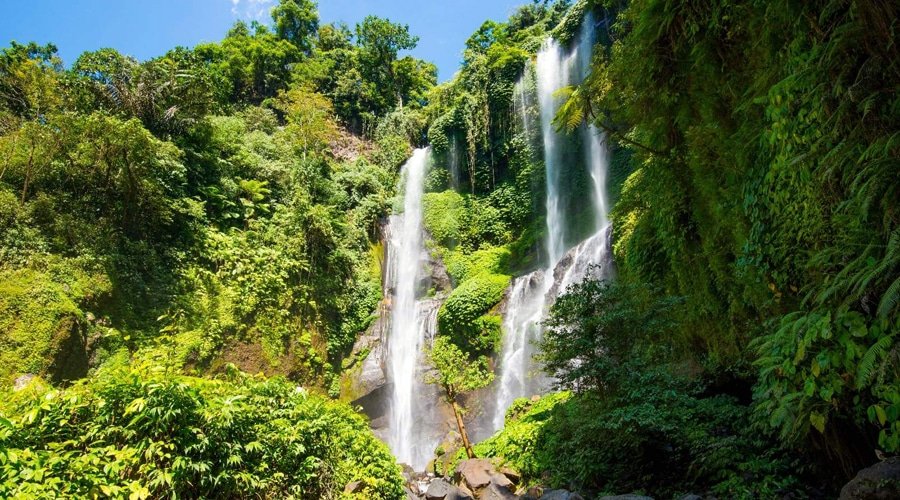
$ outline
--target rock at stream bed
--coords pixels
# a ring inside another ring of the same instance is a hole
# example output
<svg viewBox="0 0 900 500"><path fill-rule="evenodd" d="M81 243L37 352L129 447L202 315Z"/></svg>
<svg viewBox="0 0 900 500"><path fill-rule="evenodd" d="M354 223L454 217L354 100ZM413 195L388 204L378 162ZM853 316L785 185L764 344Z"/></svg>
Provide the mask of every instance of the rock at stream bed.
<svg viewBox="0 0 900 500"><path fill-rule="evenodd" d="M497 474L496 470L489 460L485 459L468 459L459 463L456 470L456 474L454 478L458 483L464 484L471 490L476 492L481 489L487 487L491 482L491 478L492 474Z"/></svg>
<svg viewBox="0 0 900 500"><path fill-rule="evenodd" d="M487 459L467 459L458 464L453 479L459 487L472 491L474 496L480 500L514 500L518 498L514 493L515 483L506 474L499 472L492 462ZM518 480L520 476L509 469L510 475Z"/></svg>
<svg viewBox="0 0 900 500"><path fill-rule="evenodd" d="M438 478L432 481L425 492L425 500L473 500L473 496L469 492L455 486L443 479Z"/></svg>
<svg viewBox="0 0 900 500"><path fill-rule="evenodd" d="M516 500L519 498L507 488L502 486L498 486L493 480L479 495L479 500Z"/></svg>
<svg viewBox="0 0 900 500"><path fill-rule="evenodd" d="M582 496L577 493L571 492L564 490L556 489L558 490L546 490L540 498L540 500L584 500Z"/></svg>
<svg viewBox="0 0 900 500"><path fill-rule="evenodd" d="M900 498L900 457L894 457L859 471L854 479L849 482L842 488L839 499L844 500L891 500Z"/></svg>

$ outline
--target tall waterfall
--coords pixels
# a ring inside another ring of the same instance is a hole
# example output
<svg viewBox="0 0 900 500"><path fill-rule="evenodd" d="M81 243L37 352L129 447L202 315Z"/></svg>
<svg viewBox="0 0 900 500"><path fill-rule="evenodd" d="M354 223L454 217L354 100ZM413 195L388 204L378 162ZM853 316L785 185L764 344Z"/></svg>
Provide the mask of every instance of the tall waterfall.
<svg viewBox="0 0 900 500"><path fill-rule="evenodd" d="M594 41L592 17L589 13L585 18L578 43L568 51L553 39L546 40L536 59L536 90L539 109L542 145L546 175L546 237L547 267L515 279L509 291L503 327L504 337L499 366L500 374L491 426L494 430L502 428L506 411L515 399L539 393L547 389L548 381L534 361L535 341L540 339L542 322L550 305L567 287L584 279L599 265L600 277L609 277L611 270L610 236L611 228L608 219L608 201L605 187L608 167L608 151L605 138L593 125L581 128L584 165L571 164L562 153L569 144L566 136L553 126L553 120L561 104L560 98L555 95L560 88L577 83L588 74ZM567 245L569 224L562 175L563 169L586 168L591 179L594 234L570 249ZM527 109L526 74L516 87L514 104L526 136L530 138L530 123Z"/></svg>
<svg viewBox="0 0 900 500"><path fill-rule="evenodd" d="M565 53L562 47L553 39L547 39L538 55L536 67L538 100L539 104L546 176L546 222L547 228L546 248L550 270L565 252L566 227L561 188L561 172L564 167L562 152L564 145L562 134L556 130L552 123L561 103L561 99L554 95L558 90L569 83L571 62L574 58Z"/></svg>
<svg viewBox="0 0 900 500"><path fill-rule="evenodd" d="M428 417L434 412L433 403L422 396L433 392L433 388L424 386L423 373L426 365L423 361L423 348L434 336L440 302L433 300L420 300L421 291L419 285L427 257L423 242L423 200L424 182L429 153L428 149L417 149L402 169L401 178L406 182L402 214L392 216L389 225L389 242L386 280L391 296L390 335L388 339L387 374L391 387L388 444L399 461L422 471L431 457L437 439L434 435L436 426L439 433L440 424Z"/></svg>

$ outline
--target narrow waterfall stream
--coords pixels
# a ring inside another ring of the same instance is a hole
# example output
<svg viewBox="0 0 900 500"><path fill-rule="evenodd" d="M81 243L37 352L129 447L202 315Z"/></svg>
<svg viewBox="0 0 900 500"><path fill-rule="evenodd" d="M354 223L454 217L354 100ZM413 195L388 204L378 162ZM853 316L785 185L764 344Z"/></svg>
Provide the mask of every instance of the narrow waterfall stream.
<svg viewBox="0 0 900 500"><path fill-rule="evenodd" d="M437 327L437 316L440 300L422 299L423 291L420 286L428 258L424 245L424 232L422 224L424 183L429 153L429 149L417 149L402 169L401 178L405 184L402 213L391 217L388 243L386 281L390 297L390 324L386 362L386 370L390 386L388 433L388 444L399 461L422 471L430 459L443 429L442 420L436 408L437 396L427 397L435 392L434 388L425 384L423 376L428 367L423 358L423 351L433 338Z"/></svg>
<svg viewBox="0 0 900 500"><path fill-rule="evenodd" d="M569 249L567 242L569 225L562 175L564 170L582 166L567 162L562 153L567 137L552 124L562 100L555 93L565 86L579 83L587 74L594 44L592 15L588 14L584 20L578 42L568 51L553 39L548 39L537 56L534 68L546 178L546 267L514 280L509 291L503 327L503 345L498 367L499 375L491 425L494 431L503 427L506 410L516 398L538 394L548 389L550 382L534 361L535 343L541 337L541 324L550 305L567 287L584 279L597 268L602 279L611 276L610 226L608 220L608 202L606 188L608 165L608 151L604 135L592 125L581 128L584 163L592 183L592 207L594 234ZM526 81L527 72L515 87L514 106L525 136L531 138Z"/></svg>

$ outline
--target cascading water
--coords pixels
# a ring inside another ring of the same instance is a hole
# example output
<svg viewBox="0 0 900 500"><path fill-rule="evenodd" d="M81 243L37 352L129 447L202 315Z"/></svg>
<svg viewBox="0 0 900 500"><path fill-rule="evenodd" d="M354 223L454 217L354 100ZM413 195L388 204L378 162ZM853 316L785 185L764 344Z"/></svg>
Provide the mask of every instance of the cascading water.
<svg viewBox="0 0 900 500"><path fill-rule="evenodd" d="M531 120L528 115L529 105L528 99L529 93L527 90L527 82L523 76L514 86L514 99L513 103L516 109L516 113L519 118L521 124L526 138L531 138Z"/></svg>
<svg viewBox="0 0 900 500"><path fill-rule="evenodd" d="M432 386L425 386L423 372L427 365L423 361L423 349L435 334L437 312L441 302L433 299L419 300L421 292L419 285L428 257L423 244L424 233L422 223L424 182L429 153L428 149L417 149L402 169L401 176L406 181L402 215L393 215L390 220L388 258L386 279L391 297L390 332L388 340L387 373L391 388L388 430L388 444L399 461L422 471L431 457L441 429L441 418L435 415L435 397L422 397L435 391Z"/></svg>
<svg viewBox="0 0 900 500"><path fill-rule="evenodd" d="M561 176L563 165L562 147L565 138L552 124L562 100L554 95L558 90L569 83L570 65L572 57L566 55L560 45L554 39L547 39L538 55L536 67L538 100L539 104L546 176L546 221L547 229L546 248L550 270L565 252L565 238L566 234L565 213L561 196Z"/></svg>
<svg viewBox="0 0 900 500"><path fill-rule="evenodd" d="M544 270L539 270L514 280L508 293L507 308L503 323L504 336L499 364L500 374L491 426L491 430L495 431L503 427L506 410L516 398L541 392L546 381L532 372L533 363L534 345L531 340L539 336L540 322L544 318L545 300L548 289L545 277Z"/></svg>
<svg viewBox="0 0 900 500"><path fill-rule="evenodd" d="M578 44L568 53L553 39L546 41L536 59L537 100L540 110L540 122L546 175L547 267L514 280L509 291L504 322L504 337L499 366L500 373L491 425L494 430L502 428L506 410L516 398L536 394L546 390L549 382L540 372L533 359L534 343L541 336L541 323L548 307L567 287L582 280L599 267L599 278L609 278L611 271L610 237L611 229L608 219L608 203L605 186L608 167L608 151L604 136L593 126L582 127L584 158L592 184L592 203L595 233L571 249L566 247L568 222L563 195L562 170L573 166L567 164L562 151L568 143L565 135L555 129L553 122L561 103L555 94L562 87L573 84L573 74L581 81L587 74L594 42L592 17L589 13L584 20ZM530 137L524 78L516 86L516 105L526 137Z"/></svg>
<svg viewBox="0 0 900 500"><path fill-rule="evenodd" d="M460 161L461 156L459 142L456 136L454 135L451 140L448 156L448 160L450 177L449 180L451 189L458 192L460 189L462 177Z"/></svg>

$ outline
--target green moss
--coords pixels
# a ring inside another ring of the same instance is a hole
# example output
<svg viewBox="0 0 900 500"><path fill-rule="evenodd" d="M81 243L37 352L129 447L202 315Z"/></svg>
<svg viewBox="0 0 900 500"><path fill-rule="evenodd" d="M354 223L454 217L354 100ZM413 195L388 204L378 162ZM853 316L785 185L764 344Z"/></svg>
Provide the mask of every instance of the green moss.
<svg viewBox="0 0 900 500"><path fill-rule="evenodd" d="M465 281L451 293L440 309L438 316L439 328L442 335L448 335L458 345L471 354L482 354L495 350L499 337L499 317L486 315L502 298L510 280L509 276L496 274L480 273Z"/></svg>
<svg viewBox="0 0 900 500"><path fill-rule="evenodd" d="M460 243L462 235L462 224L465 219L466 209L465 200L461 194L451 190L438 193L426 193L423 200L424 209L423 222L426 229L439 244L448 248L453 248Z"/></svg>
<svg viewBox="0 0 900 500"><path fill-rule="evenodd" d="M85 315L79 303L108 288L104 280L71 268L66 269L64 265L52 266L47 272L25 269L0 271L0 386L9 384L19 375L26 373L47 376L55 381L70 380L84 375L87 370L87 354L85 350Z"/></svg>

